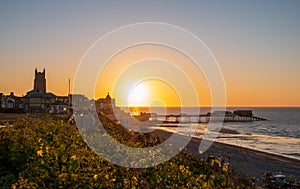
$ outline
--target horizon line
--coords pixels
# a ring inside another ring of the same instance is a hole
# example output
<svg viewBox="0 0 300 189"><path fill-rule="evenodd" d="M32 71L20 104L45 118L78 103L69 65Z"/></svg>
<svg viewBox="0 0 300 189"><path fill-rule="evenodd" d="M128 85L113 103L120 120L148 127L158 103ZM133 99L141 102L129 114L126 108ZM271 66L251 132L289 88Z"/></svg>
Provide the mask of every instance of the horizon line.
<svg viewBox="0 0 300 189"><path fill-rule="evenodd" d="M118 107L123 108L155 108L160 108L164 107L169 108L210 108L214 107L221 108L252 108L252 107L255 108L300 108L300 106L276 106L278 105L270 106L262 106L258 105L252 106L242 105L238 105L220 106L172 106L174 105L170 106L119 106L115 105Z"/></svg>

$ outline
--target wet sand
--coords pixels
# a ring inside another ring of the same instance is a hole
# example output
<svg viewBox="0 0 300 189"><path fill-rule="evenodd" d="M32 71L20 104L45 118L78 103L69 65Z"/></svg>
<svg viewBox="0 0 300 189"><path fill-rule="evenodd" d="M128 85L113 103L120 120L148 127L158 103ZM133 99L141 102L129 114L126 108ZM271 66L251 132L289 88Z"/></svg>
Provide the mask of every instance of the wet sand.
<svg viewBox="0 0 300 189"><path fill-rule="evenodd" d="M197 138L193 138L188 144L185 152L191 154L199 156L203 158L211 154L216 156L220 155L224 157L228 157L230 160L230 164L234 171L234 175L240 175L245 176L251 178L255 177L258 178L262 177L263 173L268 172L278 173L279 171L287 176L291 175L295 176L300 181L300 161L298 160L285 157L268 153L245 148L227 144L216 142L215 141L212 145L207 151L200 155L198 150L200 143L202 139ZM152 133L159 137L163 141L170 137L173 133L167 131L161 130L156 130ZM180 135L181 138L186 136Z"/></svg>

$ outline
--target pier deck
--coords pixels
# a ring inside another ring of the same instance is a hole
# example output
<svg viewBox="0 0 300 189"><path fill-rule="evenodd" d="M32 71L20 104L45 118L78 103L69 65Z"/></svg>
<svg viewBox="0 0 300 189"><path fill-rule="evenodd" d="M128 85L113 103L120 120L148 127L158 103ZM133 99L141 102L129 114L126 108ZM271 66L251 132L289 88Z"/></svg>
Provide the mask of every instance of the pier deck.
<svg viewBox="0 0 300 189"><path fill-rule="evenodd" d="M207 123L211 121L214 122L248 122L259 121L263 121L267 120L267 119L252 115L252 112L251 115L240 115L232 114L234 113L219 115L221 114L216 115L208 113L209 114L191 115L183 114L175 115L171 114L165 115L151 115L151 119L153 120L157 120L162 121L165 123Z"/></svg>

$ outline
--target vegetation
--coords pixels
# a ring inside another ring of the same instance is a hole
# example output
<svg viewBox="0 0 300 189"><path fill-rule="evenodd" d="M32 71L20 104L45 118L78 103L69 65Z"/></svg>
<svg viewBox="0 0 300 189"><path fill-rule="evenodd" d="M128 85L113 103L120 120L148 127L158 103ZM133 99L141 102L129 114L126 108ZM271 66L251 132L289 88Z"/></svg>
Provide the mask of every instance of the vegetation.
<svg viewBox="0 0 300 189"><path fill-rule="evenodd" d="M238 178L233 178L227 166L223 166L218 160L207 161L203 161L194 156L182 153L162 164L149 168L140 169L128 168L115 165L105 160L93 152L85 143L82 139L76 127L70 125L61 120L35 118L33 119L24 118L15 122L13 126L0 129L0 188L110 188L214 188L251 188L250 184L246 181ZM155 145L159 141L154 137L130 133L117 125L113 124L103 117L101 118L110 135L122 142L131 146L141 147L144 142L147 141L147 146Z"/></svg>

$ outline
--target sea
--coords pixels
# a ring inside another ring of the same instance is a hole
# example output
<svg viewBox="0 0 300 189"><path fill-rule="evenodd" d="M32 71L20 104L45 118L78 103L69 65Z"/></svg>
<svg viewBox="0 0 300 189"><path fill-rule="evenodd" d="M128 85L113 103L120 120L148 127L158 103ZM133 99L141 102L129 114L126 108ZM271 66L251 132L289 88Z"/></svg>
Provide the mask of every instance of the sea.
<svg viewBox="0 0 300 189"><path fill-rule="evenodd" d="M225 111L246 110L252 110L254 116L268 119L264 121L242 122L227 122L220 124L223 129L237 132L223 133L218 133L218 137L213 139L218 142L224 143L256 150L270 153L291 158L300 160L300 108L296 107L227 107ZM142 112L155 113L161 115L171 114L176 115L183 113L191 115L198 114L205 114L213 110L209 107L200 108L194 107L167 107L169 108L161 107L132 107L130 108L123 108L123 110L129 112L134 115ZM177 127L171 126L167 124L153 126L160 129L185 135L190 132L186 130L192 128L196 130L192 136L202 138L206 133L206 135L210 132L208 123L190 123L187 128L187 123L179 123Z"/></svg>

